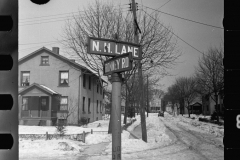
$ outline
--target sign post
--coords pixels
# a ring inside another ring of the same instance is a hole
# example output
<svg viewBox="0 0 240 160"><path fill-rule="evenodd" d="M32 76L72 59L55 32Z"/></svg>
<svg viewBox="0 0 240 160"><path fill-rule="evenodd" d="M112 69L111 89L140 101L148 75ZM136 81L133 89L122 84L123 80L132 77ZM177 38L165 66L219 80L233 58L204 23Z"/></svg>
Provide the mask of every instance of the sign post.
<svg viewBox="0 0 240 160"><path fill-rule="evenodd" d="M112 122L112 160L121 160L121 86L122 78L120 73L113 73L112 76L112 106L111 110Z"/></svg>
<svg viewBox="0 0 240 160"><path fill-rule="evenodd" d="M103 71L105 76L111 75L112 89L112 99L111 116L112 122L111 120L112 134L112 160L121 160L121 104L121 91L122 75L119 73L123 72L128 71L132 69L132 63L133 59L138 60L142 58L141 46L137 44L106 39L99 38L89 37L88 42L88 46L87 50L89 54L94 54L113 57L114 58L109 59L104 62Z"/></svg>

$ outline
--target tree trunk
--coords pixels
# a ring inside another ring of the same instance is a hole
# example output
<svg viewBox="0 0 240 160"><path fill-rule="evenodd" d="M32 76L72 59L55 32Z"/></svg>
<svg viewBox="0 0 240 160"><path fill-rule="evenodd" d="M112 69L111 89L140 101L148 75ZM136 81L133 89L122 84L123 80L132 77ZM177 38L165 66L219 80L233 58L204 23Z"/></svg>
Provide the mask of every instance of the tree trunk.
<svg viewBox="0 0 240 160"><path fill-rule="evenodd" d="M218 124L219 122L219 116L218 103L218 97L217 93L215 93L215 98L216 106L217 120Z"/></svg>
<svg viewBox="0 0 240 160"><path fill-rule="evenodd" d="M127 118L128 108L128 103L127 90L127 84L126 86L126 97L125 106L124 119L124 124L128 123L127 122Z"/></svg>

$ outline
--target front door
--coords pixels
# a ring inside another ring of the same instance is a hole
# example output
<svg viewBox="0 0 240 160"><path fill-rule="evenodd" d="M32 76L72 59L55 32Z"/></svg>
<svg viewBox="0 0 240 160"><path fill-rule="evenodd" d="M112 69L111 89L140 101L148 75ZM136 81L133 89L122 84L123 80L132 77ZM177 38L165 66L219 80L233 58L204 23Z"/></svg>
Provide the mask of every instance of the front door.
<svg viewBox="0 0 240 160"><path fill-rule="evenodd" d="M47 117L48 116L49 108L49 98L46 96L42 96L40 99L40 104L39 111L40 109L42 113L41 117Z"/></svg>
<svg viewBox="0 0 240 160"><path fill-rule="evenodd" d="M39 97L35 96L31 96L33 97L30 97L29 101L30 111L31 117L40 117L40 112L39 101Z"/></svg>

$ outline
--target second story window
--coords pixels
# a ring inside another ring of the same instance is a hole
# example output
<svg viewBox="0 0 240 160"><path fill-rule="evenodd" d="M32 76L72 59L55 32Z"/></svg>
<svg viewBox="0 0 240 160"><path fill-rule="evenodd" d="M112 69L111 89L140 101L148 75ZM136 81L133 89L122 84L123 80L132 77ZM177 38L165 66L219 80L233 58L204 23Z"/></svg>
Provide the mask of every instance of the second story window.
<svg viewBox="0 0 240 160"><path fill-rule="evenodd" d="M30 82L30 71L22 71L21 74L21 86L29 86Z"/></svg>
<svg viewBox="0 0 240 160"><path fill-rule="evenodd" d="M69 72L67 71L60 71L60 81L59 85L62 86L68 86L69 84Z"/></svg>
<svg viewBox="0 0 240 160"><path fill-rule="evenodd" d="M83 87L86 87L86 74L83 74Z"/></svg>
<svg viewBox="0 0 240 160"><path fill-rule="evenodd" d="M49 65L49 56L41 56L41 65Z"/></svg>
<svg viewBox="0 0 240 160"><path fill-rule="evenodd" d="M61 97L60 106L60 110L63 111L67 111L68 109L68 97Z"/></svg>
<svg viewBox="0 0 240 160"><path fill-rule="evenodd" d="M89 76L89 90L91 90L91 76Z"/></svg>
<svg viewBox="0 0 240 160"><path fill-rule="evenodd" d="M99 85L97 83L97 93L99 93Z"/></svg>

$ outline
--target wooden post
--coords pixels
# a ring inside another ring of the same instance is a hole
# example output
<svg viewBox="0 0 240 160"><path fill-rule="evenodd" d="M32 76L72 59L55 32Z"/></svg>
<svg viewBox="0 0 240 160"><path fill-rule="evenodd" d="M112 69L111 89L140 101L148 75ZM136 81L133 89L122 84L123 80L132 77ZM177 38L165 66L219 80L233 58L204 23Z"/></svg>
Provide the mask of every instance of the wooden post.
<svg viewBox="0 0 240 160"><path fill-rule="evenodd" d="M83 131L83 143L85 143L85 131Z"/></svg>
<svg viewBox="0 0 240 160"><path fill-rule="evenodd" d="M91 129L91 134L93 134L93 129Z"/></svg>
<svg viewBox="0 0 240 160"><path fill-rule="evenodd" d="M48 140L48 132L46 132L46 140Z"/></svg>

